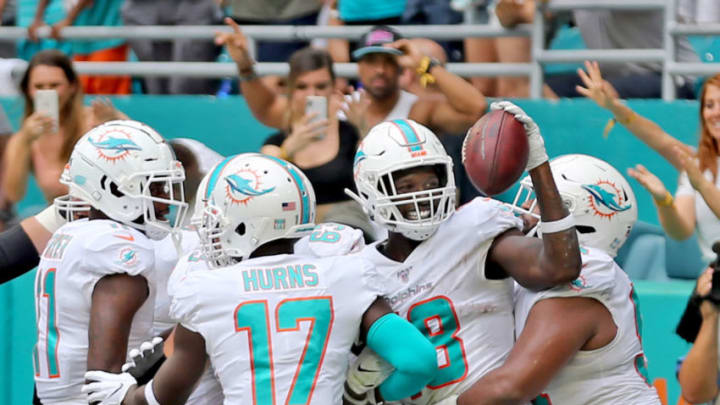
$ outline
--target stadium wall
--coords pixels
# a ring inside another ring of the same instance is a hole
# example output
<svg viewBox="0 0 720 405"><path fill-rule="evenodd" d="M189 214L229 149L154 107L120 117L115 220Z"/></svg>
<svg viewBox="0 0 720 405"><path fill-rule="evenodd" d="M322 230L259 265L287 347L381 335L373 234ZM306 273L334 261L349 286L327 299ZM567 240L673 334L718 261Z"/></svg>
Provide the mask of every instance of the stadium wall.
<svg viewBox="0 0 720 405"><path fill-rule="evenodd" d="M132 118L148 123L166 137L187 137L200 140L224 155L258 150L266 136L273 131L253 119L242 97L219 98L207 96L130 96L112 98L113 103ZM556 102L526 100L516 102L540 124L550 156L569 153L585 153L605 159L623 172L640 162L661 178L670 190L676 190L677 172L658 155L632 136L620 125L616 125L607 138L602 135L610 114L587 100L564 100ZM34 342L34 319L33 274L28 274L0 288L0 302L4 309L0 314L0 374L3 382L0 386L0 402L9 404L28 403L32 392L32 368L31 353ZM639 296L643 323L642 329L651 379L663 378L667 379L669 403L674 405L680 392L675 377L675 360L689 349L673 332L693 284L689 281L658 282L638 281L636 285ZM663 102L658 100L639 100L627 103L639 113L657 122L669 133L686 143L696 146L698 130L698 103L694 101ZM638 183L629 179L638 199L640 220L658 225L656 212L649 195ZM24 216L33 213L44 204L41 193L33 184L18 208ZM14 127L19 128L23 108L21 99L0 99ZM512 198L514 190L500 196L505 200Z"/></svg>

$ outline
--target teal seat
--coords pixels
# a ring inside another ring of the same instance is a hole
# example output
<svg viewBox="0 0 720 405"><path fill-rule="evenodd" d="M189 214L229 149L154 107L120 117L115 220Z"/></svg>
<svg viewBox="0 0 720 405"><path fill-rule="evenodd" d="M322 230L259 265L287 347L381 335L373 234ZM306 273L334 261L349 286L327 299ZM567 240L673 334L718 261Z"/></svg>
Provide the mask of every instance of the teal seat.
<svg viewBox="0 0 720 405"><path fill-rule="evenodd" d="M649 280L658 281L667 280L665 257L665 238L664 233L659 226L644 222L638 221L633 228L628 238L617 254L616 261L632 280Z"/></svg>
<svg viewBox="0 0 720 405"><path fill-rule="evenodd" d="M706 266L702 259L702 254L698 245L697 237L694 233L693 236L683 241L679 241L667 238L665 251L667 276L671 278L688 279L696 279Z"/></svg>

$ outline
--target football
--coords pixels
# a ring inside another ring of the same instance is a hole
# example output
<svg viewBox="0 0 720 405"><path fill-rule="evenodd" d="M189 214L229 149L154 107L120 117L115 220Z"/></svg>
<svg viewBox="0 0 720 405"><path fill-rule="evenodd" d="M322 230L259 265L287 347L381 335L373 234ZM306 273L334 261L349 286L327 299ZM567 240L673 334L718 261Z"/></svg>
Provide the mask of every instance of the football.
<svg viewBox="0 0 720 405"><path fill-rule="evenodd" d="M473 185L482 193L488 196L496 195L505 191L517 181L522 174L527 164L529 153L528 139L523 126L512 114L501 110L496 110L486 114L477 121L469 130L464 140L462 150L462 163Z"/></svg>

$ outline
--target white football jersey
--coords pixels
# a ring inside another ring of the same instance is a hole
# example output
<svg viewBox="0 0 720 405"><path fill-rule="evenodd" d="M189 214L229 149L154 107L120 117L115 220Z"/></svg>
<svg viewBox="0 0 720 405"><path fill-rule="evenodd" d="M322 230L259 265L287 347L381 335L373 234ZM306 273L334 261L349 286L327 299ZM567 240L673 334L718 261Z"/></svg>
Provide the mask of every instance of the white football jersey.
<svg viewBox="0 0 720 405"><path fill-rule="evenodd" d="M195 230L183 229L179 231L181 234L180 255L178 252L174 242L170 235L158 241L153 241L154 245L155 261L155 270L154 275L157 287L157 291L155 307L154 334L159 335L166 330L175 326L176 322L170 318L169 312L170 308L170 298L167 292L167 284L181 256L192 251L198 247L199 243L199 239Z"/></svg>
<svg viewBox="0 0 720 405"><path fill-rule="evenodd" d="M379 242L367 246L360 254L375 266L383 281L384 293L394 311L414 324L436 347L439 371L436 377L422 392L403 402L415 404L432 404L450 395L462 393L487 372L502 365L514 342L512 279L490 280L485 277L485 263L489 249L495 237L510 229L520 229L522 224L505 204L486 198L477 198L460 208L429 238L416 247L404 263L393 261L378 251Z"/></svg>
<svg viewBox="0 0 720 405"><path fill-rule="evenodd" d="M80 220L66 224L54 233L42 254L35 281L36 311L38 338L34 353L34 369L38 396L45 403L52 403L61 401L87 403L86 396L81 393L86 368L88 345L88 334L92 296L96 283L105 276L116 274L142 275L148 282L149 296L133 318L128 344L129 348L137 347L142 342L152 337L152 329L155 291L153 272L154 264L153 243L142 233L134 229L109 220Z"/></svg>
<svg viewBox="0 0 720 405"><path fill-rule="evenodd" d="M172 298L171 315L187 328L201 334L205 338L207 352L221 384L227 404L296 403L323 405L340 403L348 360L348 353L358 333L363 314L381 293L374 270L367 262L356 257L320 257L294 254L254 258L226 268L204 271L190 271L171 281L169 291Z"/></svg>
<svg viewBox="0 0 720 405"><path fill-rule="evenodd" d="M196 250L200 241L195 230L183 229L181 233L181 240L180 249L184 256L178 260L178 252L174 242L170 236L155 242L155 259L156 265L155 274L158 291L156 296L154 330L156 336L169 329L174 327L178 322L170 317L170 305L171 301L168 291L174 279L179 278L177 273L184 274L190 271L201 270L207 270L205 262L200 260L200 254ZM218 405L224 402L221 386L214 374L213 367L209 365L186 402L187 405Z"/></svg>
<svg viewBox="0 0 720 405"><path fill-rule="evenodd" d="M625 273L610 256L598 249L582 247L581 254L583 265L579 278L570 283L536 293L519 286L515 287L515 302L516 328L519 336L523 329L530 311L535 303L543 299L558 297L584 297L596 299L608 309L617 327L616 337L607 345L595 350L578 352L552 380L541 395L534 403L540 405L553 404L602 405L616 404L659 405L660 401L656 391L648 382L644 355L640 335L641 325L637 297L631 282Z"/></svg>

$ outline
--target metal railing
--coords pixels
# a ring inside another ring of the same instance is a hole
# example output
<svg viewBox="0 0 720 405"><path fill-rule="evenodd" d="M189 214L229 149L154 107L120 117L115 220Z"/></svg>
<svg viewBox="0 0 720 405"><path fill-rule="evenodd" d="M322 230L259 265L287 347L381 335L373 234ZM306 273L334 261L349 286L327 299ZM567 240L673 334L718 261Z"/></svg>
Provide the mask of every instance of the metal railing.
<svg viewBox="0 0 720 405"><path fill-rule="evenodd" d="M679 35L720 35L720 24L693 25L677 23L675 19L676 0L565 0L559 3L551 1L543 2L536 12L534 24L510 30L488 25L434 25L430 27L422 25L407 25L394 27L405 37L424 37L440 40L517 36L529 36L531 41L531 54L529 63L449 63L448 70L463 77L484 76L524 76L530 78L530 97L541 98L543 83L543 66L547 64L596 60L600 62L653 62L662 64L662 96L666 101L675 98L674 75L705 75L720 72L720 66L706 63L680 63L675 60L674 38ZM665 23L662 48L654 49L551 50L545 49L545 11L570 11L576 9L659 10L663 10ZM182 76L223 78L237 75L233 63L177 62L75 62L76 69L83 74L108 75L129 74L135 76ZM161 40L182 39L212 39L216 32L230 30L225 26L134 26L130 27L68 27L62 30L63 38L75 40L92 40L113 38ZM244 26L243 31L250 40L308 40L318 38L358 39L370 26L286 26ZM285 75L289 69L286 63L257 63L257 72L262 75ZM27 29L17 27L0 27L0 39L27 39ZM356 63L337 63L335 72L342 77L356 77ZM50 27L42 27L37 33L40 38L50 37Z"/></svg>

